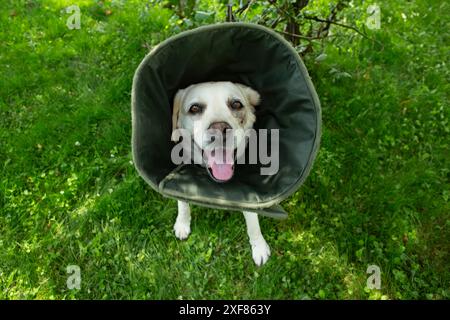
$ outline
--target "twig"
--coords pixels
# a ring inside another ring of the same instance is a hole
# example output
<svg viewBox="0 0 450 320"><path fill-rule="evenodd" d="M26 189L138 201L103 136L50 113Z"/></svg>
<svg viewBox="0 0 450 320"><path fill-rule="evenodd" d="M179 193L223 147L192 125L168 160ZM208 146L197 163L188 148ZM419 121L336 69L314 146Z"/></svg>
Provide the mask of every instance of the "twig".
<svg viewBox="0 0 450 320"><path fill-rule="evenodd" d="M245 10L246 12L248 8L252 5L255 0L250 0L241 7L235 11L235 14L238 15L242 14Z"/></svg>
<svg viewBox="0 0 450 320"><path fill-rule="evenodd" d="M348 0L339 0L337 4L332 9L327 19L314 16L309 16L302 13L298 15L293 15L284 7L279 5L276 0L269 0L269 3L275 8L279 15L275 22L275 26L281 21L289 20L297 22L302 19L315 21L320 23L319 27L316 31L314 36L309 36L313 34L313 24L311 24L308 36L301 35L300 35L295 32L288 32L294 30L284 30L286 31L275 30L275 31L291 38L291 42L295 43L298 41L292 41L295 39L300 39L309 41L310 43L314 40L323 40L328 37L329 29L332 24L340 27L352 30L363 37L379 45L384 49L384 45L379 41L370 37L364 32L354 26L342 23L336 21L338 13L346 6L347 6ZM251 5L254 0L250 0L247 4ZM243 11L247 11L248 5ZM289 21L285 22L289 25Z"/></svg>
<svg viewBox="0 0 450 320"><path fill-rule="evenodd" d="M302 39L310 41L315 40L322 39L324 38L320 36L310 37L300 35L288 32L279 30L274 30L277 32L286 35L301 39Z"/></svg>
<svg viewBox="0 0 450 320"><path fill-rule="evenodd" d="M362 36L367 39L375 42L381 45L382 45L378 40L374 39L371 38L354 26L348 25L331 20L326 19L322 19L315 16L307 16L303 15L302 17L306 19L315 21L329 24L333 24L344 28L350 29L354 31Z"/></svg>

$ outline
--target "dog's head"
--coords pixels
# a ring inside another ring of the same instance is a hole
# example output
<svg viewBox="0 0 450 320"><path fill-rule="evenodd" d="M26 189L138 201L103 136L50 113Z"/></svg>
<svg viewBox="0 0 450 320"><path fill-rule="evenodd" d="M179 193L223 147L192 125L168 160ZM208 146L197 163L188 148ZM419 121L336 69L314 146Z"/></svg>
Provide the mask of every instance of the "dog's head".
<svg viewBox="0 0 450 320"><path fill-rule="evenodd" d="M228 82L208 82L190 86L177 92L174 99L172 122L173 130L182 129L188 130L197 148L203 150L203 159L208 171L214 180L221 182L231 179L234 172L234 160L235 150L241 143L245 143L245 130L252 128L255 121L254 108L260 101L260 95L254 90L244 85ZM177 136L172 134L172 141L178 141Z"/></svg>

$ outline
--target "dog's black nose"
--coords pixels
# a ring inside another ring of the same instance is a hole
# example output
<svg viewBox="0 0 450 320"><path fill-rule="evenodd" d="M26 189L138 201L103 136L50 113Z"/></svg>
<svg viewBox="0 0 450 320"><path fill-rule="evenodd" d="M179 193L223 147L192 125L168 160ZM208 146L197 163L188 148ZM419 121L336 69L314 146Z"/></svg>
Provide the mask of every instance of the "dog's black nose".
<svg viewBox="0 0 450 320"><path fill-rule="evenodd" d="M225 131L233 128L226 122L213 122L209 127L209 129L217 130L224 134L227 132Z"/></svg>

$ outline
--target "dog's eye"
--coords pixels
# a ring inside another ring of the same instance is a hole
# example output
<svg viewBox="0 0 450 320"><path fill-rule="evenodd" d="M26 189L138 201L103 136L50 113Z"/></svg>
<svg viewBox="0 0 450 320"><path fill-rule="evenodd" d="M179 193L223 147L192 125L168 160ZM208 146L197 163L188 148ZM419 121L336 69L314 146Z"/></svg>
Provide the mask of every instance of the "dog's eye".
<svg viewBox="0 0 450 320"><path fill-rule="evenodd" d="M189 112L189 113L193 114L197 114L201 112L202 112L202 108L201 106L197 104L194 104L190 107Z"/></svg>
<svg viewBox="0 0 450 320"><path fill-rule="evenodd" d="M236 100L237 101L232 101L230 106L231 108L231 109L235 110L239 110L243 108L243 106L241 102Z"/></svg>

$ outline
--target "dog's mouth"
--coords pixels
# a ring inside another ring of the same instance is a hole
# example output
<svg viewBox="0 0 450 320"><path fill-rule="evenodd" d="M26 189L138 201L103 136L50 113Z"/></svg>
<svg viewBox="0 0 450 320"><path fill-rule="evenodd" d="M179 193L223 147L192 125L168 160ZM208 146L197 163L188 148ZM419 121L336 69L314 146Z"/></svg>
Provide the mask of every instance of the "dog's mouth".
<svg viewBox="0 0 450 320"><path fill-rule="evenodd" d="M220 148L209 150L205 150L203 153L204 161L205 159L206 168L211 178L217 182L226 182L230 180L233 176L234 172L234 163L235 151L234 149Z"/></svg>

